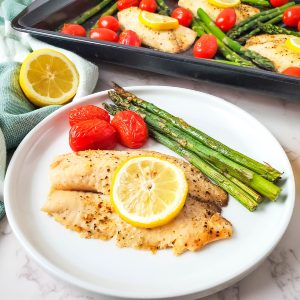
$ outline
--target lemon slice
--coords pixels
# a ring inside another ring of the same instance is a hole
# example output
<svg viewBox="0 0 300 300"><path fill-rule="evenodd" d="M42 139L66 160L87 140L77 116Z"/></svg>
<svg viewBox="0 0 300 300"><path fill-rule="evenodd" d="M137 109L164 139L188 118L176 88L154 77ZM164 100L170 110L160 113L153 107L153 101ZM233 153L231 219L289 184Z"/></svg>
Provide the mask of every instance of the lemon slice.
<svg viewBox="0 0 300 300"><path fill-rule="evenodd" d="M59 52L49 49L41 49L31 52L25 59L21 67L19 80L21 88L28 99L33 103L38 106L54 105L63 104L71 100L74 95L76 94L79 82L79 76L74 65L66 56Z"/></svg>
<svg viewBox="0 0 300 300"><path fill-rule="evenodd" d="M111 201L115 211L119 214L122 219L131 224L138 227L150 228L166 224L178 214L184 205L188 189L188 185L183 171L175 165L165 160L153 157L140 156L132 158L127 161L118 168L115 173L112 181L111 192Z"/></svg>
<svg viewBox="0 0 300 300"><path fill-rule="evenodd" d="M227 8L236 6L240 4L240 0L208 0L210 4L211 4L217 7L222 8Z"/></svg>
<svg viewBox="0 0 300 300"><path fill-rule="evenodd" d="M144 25L150 28L157 30L170 30L178 28L179 24L178 20L177 19L166 16L148 12L149 11L141 11L139 15L139 21Z"/></svg>
<svg viewBox="0 0 300 300"><path fill-rule="evenodd" d="M285 44L287 48L295 52L300 53L300 37L298 37L292 36L294 37L290 37L286 40Z"/></svg>

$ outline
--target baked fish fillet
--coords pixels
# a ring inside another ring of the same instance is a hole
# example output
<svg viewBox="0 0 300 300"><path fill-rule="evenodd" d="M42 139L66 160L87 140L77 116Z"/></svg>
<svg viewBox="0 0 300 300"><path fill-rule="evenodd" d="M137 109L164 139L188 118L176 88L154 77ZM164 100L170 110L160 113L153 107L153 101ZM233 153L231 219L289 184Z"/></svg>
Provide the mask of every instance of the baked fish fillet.
<svg viewBox="0 0 300 300"><path fill-rule="evenodd" d="M211 19L215 21L220 12L224 10L223 8L219 8L209 3L208 0L179 0L178 5L181 7L187 8L187 9L191 10L194 15L197 16L197 12L198 8L202 8L210 17ZM238 23L247 18L251 16L260 12L260 10L256 8L249 5L244 4L240 4L232 8L234 9L236 13L237 19L236 23Z"/></svg>
<svg viewBox="0 0 300 300"><path fill-rule="evenodd" d="M274 64L275 67L278 72L282 72L284 70L289 67L300 67L300 54L293 51L289 49L285 46L285 41L291 36L282 34L275 35L264 34L255 36L248 39L245 48L252 50L271 60Z"/></svg>
<svg viewBox="0 0 300 300"><path fill-rule="evenodd" d="M188 250L193 251L200 249L207 244L217 240L229 238L232 234L232 224L220 215L218 206L214 204L201 202L188 197L184 207L177 217L169 223L163 226L150 229L139 228L132 226L124 221L114 212L109 200L109 196L86 192L68 191L53 190L49 195L47 200L42 210L55 218L56 221L64 225L67 228L79 232L82 237L87 238L93 238L107 240L115 238L118 246L155 251L161 249L172 248L175 255L179 255Z"/></svg>
<svg viewBox="0 0 300 300"><path fill-rule="evenodd" d="M195 40L197 36L196 32L186 27L180 25L177 29L171 30L165 30L161 31L152 29L142 24L139 20L140 9L136 7L131 7L123 10L118 13L118 19L122 28L128 30L132 30L136 32L141 39L143 44L150 47L164 52L173 53L179 53L183 52L187 50L191 47Z"/></svg>
<svg viewBox="0 0 300 300"><path fill-rule="evenodd" d="M180 159L170 156L162 154L158 152L137 150L128 152L129 151L87 150L88 151L75 152L58 156L54 160L50 167L50 178L53 189L62 190L70 190L96 192L108 196L110 193L110 186L113 174L119 165L134 156L146 155L165 159L173 163L182 168L185 173L189 187L189 196L204 201L216 203L221 206L225 206L228 201L228 196L225 191L208 180L208 178L190 164Z"/></svg>

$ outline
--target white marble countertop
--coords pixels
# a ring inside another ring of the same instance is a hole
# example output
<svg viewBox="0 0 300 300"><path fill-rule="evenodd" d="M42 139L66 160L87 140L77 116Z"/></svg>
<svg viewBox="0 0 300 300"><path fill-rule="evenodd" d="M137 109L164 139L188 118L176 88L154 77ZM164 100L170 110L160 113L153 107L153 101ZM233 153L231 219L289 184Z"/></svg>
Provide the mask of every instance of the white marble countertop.
<svg viewBox="0 0 300 300"><path fill-rule="evenodd" d="M291 162L294 171L296 183L296 204L292 220L283 238L274 251L258 269L237 284L223 291L205 298L203 300L256 300L260 299L271 300L295 300L300 299L300 187L300 102L291 102L287 99L279 99L254 94L249 91L235 89L210 83L179 79L103 64L100 70L100 76L97 86L96 91L104 90L110 88L110 81L113 80L124 86L141 85L167 85L187 88L209 93L223 98L239 106L250 113L265 125L279 141L284 148ZM70 286L50 276L27 255L13 234L5 217L0 223L0 299L7 300L27 299L34 300L40 299L53 300L59 299L68 300L80 300L87 299L91 300L104 299L104 297L89 294L86 292Z"/></svg>

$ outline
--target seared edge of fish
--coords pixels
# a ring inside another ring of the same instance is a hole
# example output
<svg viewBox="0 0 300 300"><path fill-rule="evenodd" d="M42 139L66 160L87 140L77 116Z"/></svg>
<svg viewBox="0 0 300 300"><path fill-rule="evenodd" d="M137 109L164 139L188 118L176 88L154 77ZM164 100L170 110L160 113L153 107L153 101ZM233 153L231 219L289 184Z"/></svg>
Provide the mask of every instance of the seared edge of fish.
<svg viewBox="0 0 300 300"><path fill-rule="evenodd" d="M96 193L52 190L42 210L55 218L56 221L64 225L67 228L79 232L82 237L108 240L115 237L118 246L155 251L162 249L172 248L175 255L178 255L188 250L193 251L200 249L207 244L214 241L231 237L232 233L232 227L231 223L220 215L220 208L214 204L201 202L188 197L184 207L177 217L169 223L163 226L150 229L138 228L131 225L122 220L113 210L108 196L101 195Z"/></svg>
<svg viewBox="0 0 300 300"><path fill-rule="evenodd" d="M103 195L110 196L110 187L113 174L119 165L131 157L145 155L165 159L181 168L185 173L189 188L189 196L198 200L215 203L221 206L227 205L228 199L228 194L222 189L213 183L201 172L190 164L178 158L163 154L158 152L137 150L132 151L98 150L86 150L88 151L75 152L62 155L55 158L50 167L50 178L53 189L62 190L69 190L97 192Z"/></svg>
<svg viewBox="0 0 300 300"><path fill-rule="evenodd" d="M183 52L187 50L191 47L195 40L197 36L196 32L195 32L189 28L180 25L177 29L171 30L155 30L148 27L142 24L139 20L140 9L136 7L130 7L119 12L117 16L121 26L123 29L135 31L141 39L143 44L152 48L162 51L170 53L179 53Z"/></svg>

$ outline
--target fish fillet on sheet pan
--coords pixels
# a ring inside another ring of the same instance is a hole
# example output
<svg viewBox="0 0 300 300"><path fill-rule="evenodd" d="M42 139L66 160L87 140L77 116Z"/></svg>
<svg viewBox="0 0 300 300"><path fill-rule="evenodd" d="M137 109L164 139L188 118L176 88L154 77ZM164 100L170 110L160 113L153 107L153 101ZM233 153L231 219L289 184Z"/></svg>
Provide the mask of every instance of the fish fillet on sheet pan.
<svg viewBox="0 0 300 300"><path fill-rule="evenodd" d="M193 44L197 36L196 32L191 29L184 26L179 25L178 29L170 30L155 30L148 27L142 24L139 20L140 9L136 7L131 7L123 10L118 13L118 19L122 28L128 30L132 30L136 32L141 39L143 44L147 46L164 52L173 53L180 53L185 51L189 49Z"/></svg>

